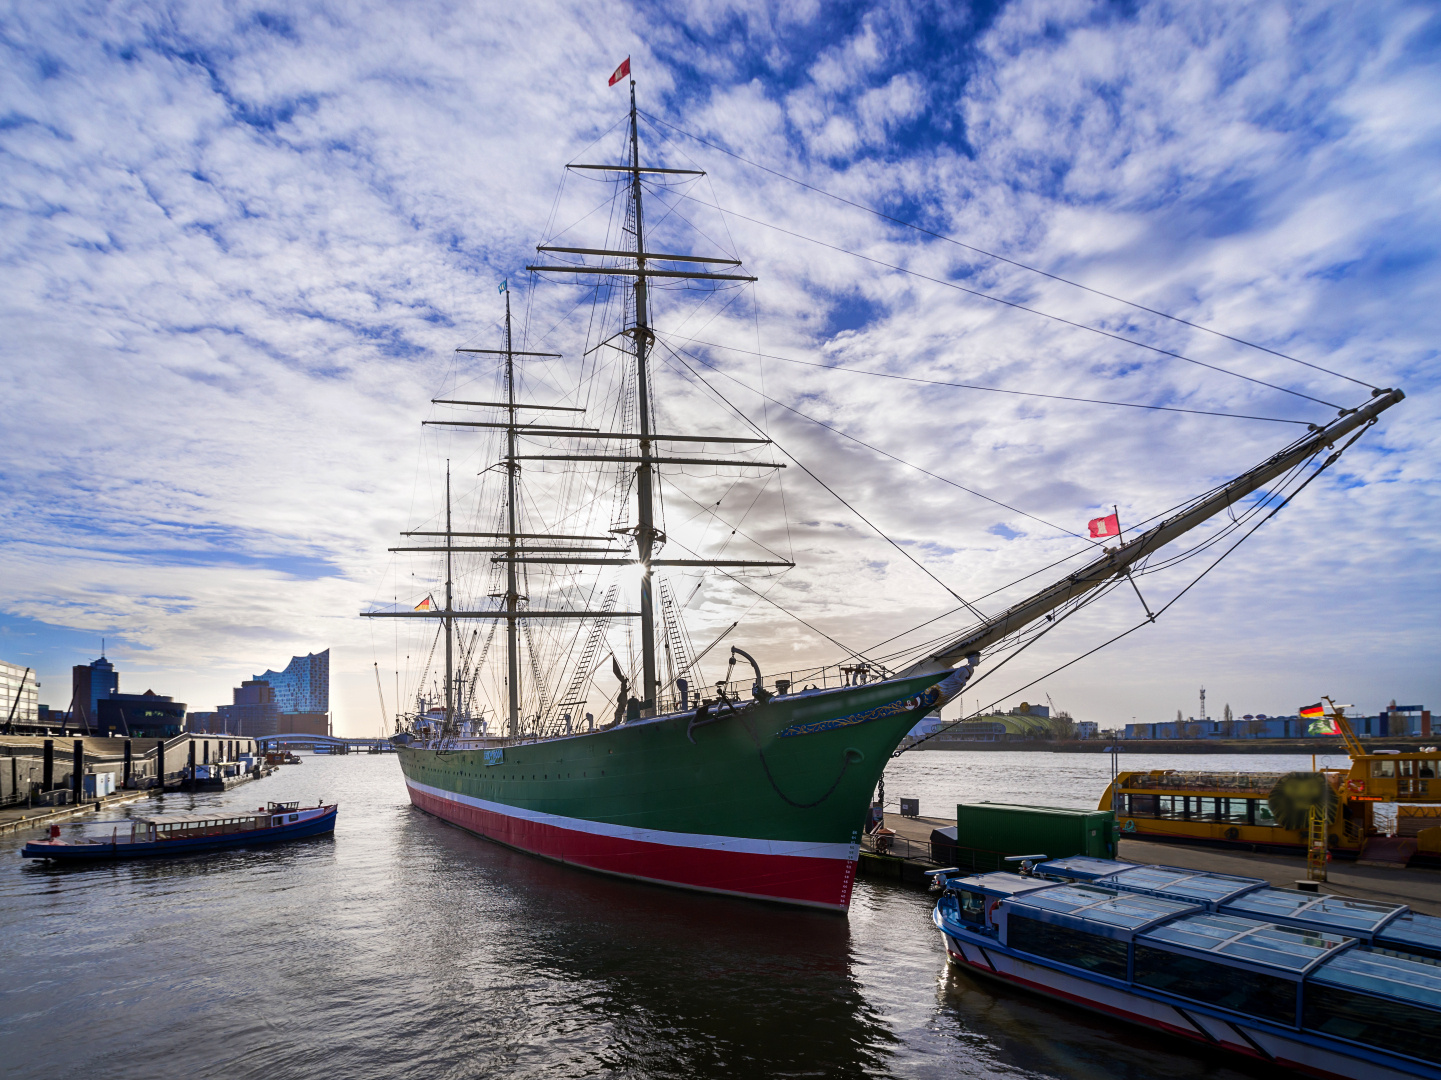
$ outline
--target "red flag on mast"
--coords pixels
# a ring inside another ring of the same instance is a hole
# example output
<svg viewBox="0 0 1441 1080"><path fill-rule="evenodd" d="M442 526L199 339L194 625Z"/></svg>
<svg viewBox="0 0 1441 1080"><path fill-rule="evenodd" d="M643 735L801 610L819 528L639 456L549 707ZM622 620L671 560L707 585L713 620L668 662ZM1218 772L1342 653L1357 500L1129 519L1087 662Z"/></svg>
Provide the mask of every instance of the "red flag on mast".
<svg viewBox="0 0 1441 1080"><path fill-rule="evenodd" d="M619 81L630 74L630 57L628 56L615 70L611 76L608 85L613 86Z"/></svg>
<svg viewBox="0 0 1441 1080"><path fill-rule="evenodd" d="M1092 519L1088 524L1090 538L1097 539L1120 535L1118 514L1114 514Z"/></svg>

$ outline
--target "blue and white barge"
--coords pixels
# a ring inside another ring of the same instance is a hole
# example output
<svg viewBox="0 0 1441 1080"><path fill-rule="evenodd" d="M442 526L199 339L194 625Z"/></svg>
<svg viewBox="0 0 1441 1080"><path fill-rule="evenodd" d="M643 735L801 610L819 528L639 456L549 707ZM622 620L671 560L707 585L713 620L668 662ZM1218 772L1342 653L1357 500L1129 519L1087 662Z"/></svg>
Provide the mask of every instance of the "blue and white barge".
<svg viewBox="0 0 1441 1080"><path fill-rule="evenodd" d="M109 836L89 836L71 840L61 839L59 826L52 826L48 839L27 843L21 851L22 857L72 863L183 855L281 842L334 832L339 804L322 804L302 809L298 802L272 803L255 811L221 811L209 814L135 816L124 833L117 822Z"/></svg>

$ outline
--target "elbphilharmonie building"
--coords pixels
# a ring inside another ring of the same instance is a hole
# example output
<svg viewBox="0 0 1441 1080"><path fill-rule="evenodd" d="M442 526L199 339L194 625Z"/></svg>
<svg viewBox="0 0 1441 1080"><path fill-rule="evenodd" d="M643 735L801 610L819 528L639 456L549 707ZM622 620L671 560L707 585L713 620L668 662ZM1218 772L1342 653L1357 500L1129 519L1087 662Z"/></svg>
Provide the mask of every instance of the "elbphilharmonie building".
<svg viewBox="0 0 1441 1080"><path fill-rule="evenodd" d="M294 657L283 671L268 670L256 678L269 684L273 690L276 709L280 714L295 713L323 714L329 712L329 649L320 652Z"/></svg>

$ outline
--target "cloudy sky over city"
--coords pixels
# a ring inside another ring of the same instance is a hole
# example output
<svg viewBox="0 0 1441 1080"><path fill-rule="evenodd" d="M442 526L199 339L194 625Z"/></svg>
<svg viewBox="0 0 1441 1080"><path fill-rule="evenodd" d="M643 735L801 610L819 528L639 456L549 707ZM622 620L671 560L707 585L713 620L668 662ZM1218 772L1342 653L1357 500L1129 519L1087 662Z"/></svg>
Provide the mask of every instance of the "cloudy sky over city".
<svg viewBox="0 0 1441 1080"><path fill-rule="evenodd" d="M1085 548L1085 522L1117 505L1124 524L1145 521L1233 476L1383 386L1408 397L1155 623L1033 687L1025 684L1132 626L1144 613L1134 592L1114 590L986 682L985 700L1043 699L1105 725L1194 714L1203 684L1211 711L1287 713L1325 693L1363 708L1439 699L1437 343L1441 332L1441 15L1428 3L485 3L85 3L8 4L0 20L1 381L8 409L0 446L0 658L38 669L47 705L66 706L70 667L108 651L128 692L150 688L211 710L244 678L329 646L337 730L362 734L380 723L374 676L410 695L422 647L357 615L379 603L409 607L437 588L437 563L389 555L402 529L433 529L450 458L465 522L491 521L484 470L495 443L419 421L456 416L430 399L495 387L493 361L456 347L496 347L506 279L527 347L568 359L527 369L525 388L551 402L585 402L612 369L584 358L590 293L526 273L537 243L606 238L605 185L564 169L572 161L619 160L627 86L606 84L619 60L632 57L647 160L708 176L654 190L655 240L740 258L757 284L707 295L663 290L655 300L657 420L667 428L735 432L750 422L775 439L786 473L736 490L677 468L666 518L675 543L730 557L794 556L794 571L676 579L696 644L726 629L770 671L799 670L881 642L932 618L934 635L965 626L957 596L990 614L1047 578L1019 579ZM1151 608L1163 606L1219 554L1220 546L1141 582ZM635 645L617 630L609 645L629 665Z"/></svg>

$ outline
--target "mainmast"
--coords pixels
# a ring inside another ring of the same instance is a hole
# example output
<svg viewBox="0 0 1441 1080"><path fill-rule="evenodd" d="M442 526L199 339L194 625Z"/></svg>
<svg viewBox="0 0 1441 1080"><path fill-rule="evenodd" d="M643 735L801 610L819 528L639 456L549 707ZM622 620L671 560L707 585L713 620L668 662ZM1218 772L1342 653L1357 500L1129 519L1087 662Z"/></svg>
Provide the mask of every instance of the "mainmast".
<svg viewBox="0 0 1441 1080"><path fill-rule="evenodd" d="M445 682L445 712L442 734L454 737L453 659L453 630L454 624L452 563L453 557L451 492L450 483L450 463L447 458L446 479L446 572L444 617L446 677Z"/></svg>
<svg viewBox="0 0 1441 1080"><path fill-rule="evenodd" d="M706 174L698 170L642 166L640 162L635 79L630 79L630 106L627 161L624 165L570 164L571 169L620 174L626 178L634 232L634 248L622 249L539 245L537 251L615 259L635 265L530 265L528 271L591 276L625 276L634 278L635 324L622 330L634 343L638 432L596 432L576 437L637 441L635 453L606 454L588 453L521 455L526 460L622 462L635 465L637 492L634 559L523 556L521 562L602 565L641 564L640 600L643 716L652 714L658 705L659 684L656 643L653 569L660 566L785 568L794 565L787 561L754 560L656 559L656 549L666 539L655 523L655 489L658 465L672 464L751 468L782 468L783 464L711 457L683 457L655 446L659 443L767 444L769 439L669 434L653 432L648 360L655 337L650 324L649 283L652 278L748 283L757 279L743 273L658 267L654 264L697 264L739 269L739 259L646 251L642 177L658 173L674 177L699 177Z"/></svg>
<svg viewBox="0 0 1441 1080"><path fill-rule="evenodd" d="M640 598L642 662L643 669L642 715L651 715L655 709L658 688L652 584L652 561L657 534L654 526L653 505L653 471L647 360L652 337L648 322L646 264L635 86L635 79L629 79L630 96L631 190L637 272L634 284L635 304L635 323L633 334L636 362L636 382L640 437L637 469L637 526L635 535L638 561L641 567Z"/></svg>
<svg viewBox="0 0 1441 1080"><path fill-rule="evenodd" d="M505 597L506 624L508 708L507 734L512 738L518 737L520 692L519 678L518 624L517 617L519 598L517 583L517 498L519 463L516 456L516 412L514 364L510 295L508 286L505 291L506 303L505 344L505 369L506 401L508 413L506 462L507 472L507 585Z"/></svg>

